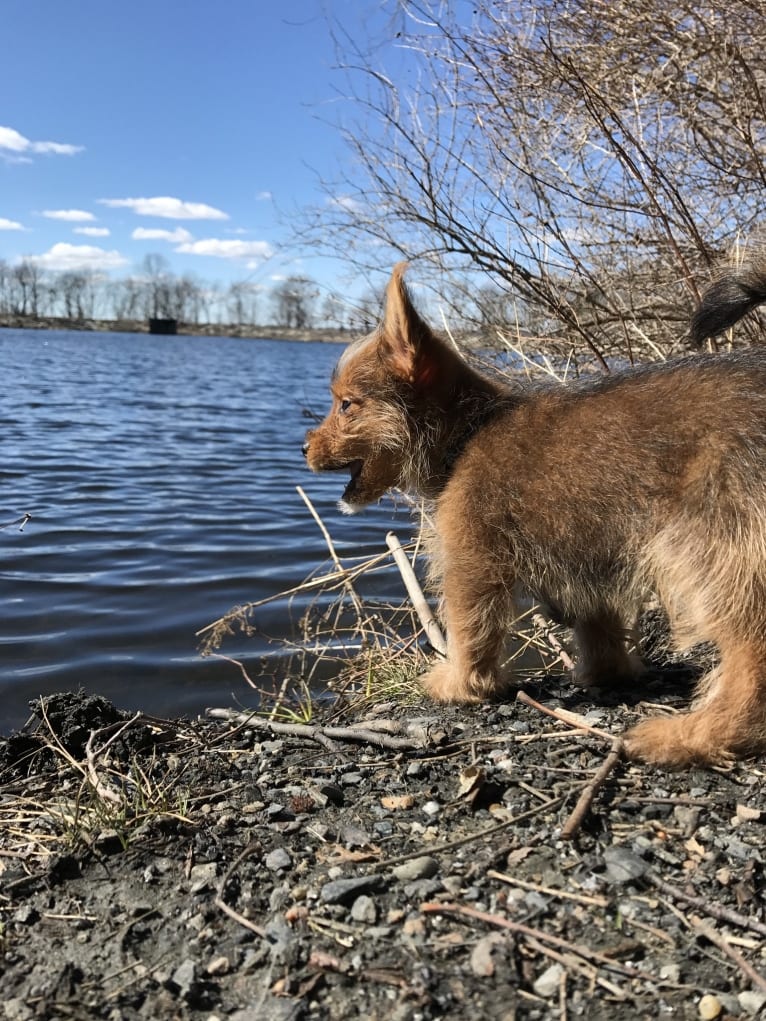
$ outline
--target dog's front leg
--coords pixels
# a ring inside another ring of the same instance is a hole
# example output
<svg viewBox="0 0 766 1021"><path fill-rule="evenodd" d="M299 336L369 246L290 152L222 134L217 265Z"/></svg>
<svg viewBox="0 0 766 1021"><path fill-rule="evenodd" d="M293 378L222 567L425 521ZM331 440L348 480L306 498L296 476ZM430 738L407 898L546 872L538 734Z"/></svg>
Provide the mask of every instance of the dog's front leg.
<svg viewBox="0 0 766 1021"><path fill-rule="evenodd" d="M505 581L492 583L480 576L474 565L468 565L460 558L457 563L445 571L443 581L444 613L447 629L448 657L433 667L421 680L424 686L435 700L445 702L478 702L497 697L508 684L500 675L499 662L509 619L512 614L511 586Z"/></svg>

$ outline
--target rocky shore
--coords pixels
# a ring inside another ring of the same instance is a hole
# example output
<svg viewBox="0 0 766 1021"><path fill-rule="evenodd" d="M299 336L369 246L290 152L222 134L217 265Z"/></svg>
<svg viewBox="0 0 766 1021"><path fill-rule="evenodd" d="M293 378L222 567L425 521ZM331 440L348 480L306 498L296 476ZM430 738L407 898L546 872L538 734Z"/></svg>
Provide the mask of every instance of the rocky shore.
<svg viewBox="0 0 766 1021"><path fill-rule="evenodd" d="M556 680L529 691L535 700L472 708L329 705L307 720L221 713L198 721L167 721L123 714L104 699L60 694L37 703L25 731L0 741L0 970L6 1019L101 1018L116 1021L163 1018L247 1021L306 1019L573 1019L596 1021L758 1017L766 1003L766 918L763 875L766 802L763 762L751 760L723 770L671 774L609 759L610 740L647 708L638 701L596 704ZM683 680L640 694L671 710L689 694Z"/></svg>

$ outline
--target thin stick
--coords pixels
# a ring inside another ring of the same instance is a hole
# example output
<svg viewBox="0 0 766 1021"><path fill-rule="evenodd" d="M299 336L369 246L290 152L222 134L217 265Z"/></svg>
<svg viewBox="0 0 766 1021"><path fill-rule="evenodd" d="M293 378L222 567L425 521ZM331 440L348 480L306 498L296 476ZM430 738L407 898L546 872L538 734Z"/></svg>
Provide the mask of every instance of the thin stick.
<svg viewBox="0 0 766 1021"><path fill-rule="evenodd" d="M609 902L607 898L596 896L590 896L573 893L519 879L510 875L493 870L488 870L487 876L520 888L542 893L560 899L568 899L579 903L604 907L608 906Z"/></svg>
<svg viewBox="0 0 766 1021"><path fill-rule="evenodd" d="M106 785L101 782L98 776L96 765L96 759L100 756L128 729L140 719L141 715L140 711L115 729L115 725L91 731L85 747L88 774L97 792L103 797L116 803L121 803L123 798ZM93 749L93 740L99 735L110 729L114 731L102 746L97 749Z"/></svg>
<svg viewBox="0 0 766 1021"><path fill-rule="evenodd" d="M536 939L553 946L563 948L584 958L597 962L603 966L629 977L657 981L656 977L628 965L624 965L617 961L588 947L582 946L545 932L513 921L504 916L496 915L473 908L467 905L432 902L420 904L420 911L426 913L434 913L457 914Z"/></svg>
<svg viewBox="0 0 766 1021"><path fill-rule="evenodd" d="M329 550L331 556L338 570L343 571L343 566L337 554L332 540L327 529L306 493L300 485L295 488L303 500L321 531ZM347 577L343 584L351 598L357 613L357 620L360 626L364 613L361 602L351 582Z"/></svg>
<svg viewBox="0 0 766 1021"><path fill-rule="evenodd" d="M559 641L555 633L553 625L539 613L535 613L532 617L532 621L543 633L544 638L556 654L558 658L566 669L572 671L575 669L575 664L569 655Z"/></svg>
<svg viewBox="0 0 766 1021"><path fill-rule="evenodd" d="M710 916L758 933L766 937L766 924L758 921L717 903L708 901L702 898L687 894L681 889L663 880L652 872L648 872L645 877L655 887L673 900L679 900L686 903Z"/></svg>
<svg viewBox="0 0 766 1021"><path fill-rule="evenodd" d="M221 880L214 903L217 907L239 924L264 939L268 939L266 931L225 903L223 896L226 884L236 868L248 857L260 849L258 843L254 842L247 846L233 862Z"/></svg>
<svg viewBox="0 0 766 1021"><path fill-rule="evenodd" d="M750 964L739 951L728 942L724 936L720 934L708 923L694 915L688 919L690 926L716 946L731 959L748 978L753 985L762 991L766 993L766 979L757 971Z"/></svg>
<svg viewBox="0 0 766 1021"><path fill-rule="evenodd" d="M529 696L523 691L519 691L516 696L516 700L568 725L574 728L585 731L611 743L614 739L614 735L589 725L581 721L572 714L559 710L553 710L546 707Z"/></svg>
<svg viewBox="0 0 766 1021"><path fill-rule="evenodd" d="M25 513L20 517L18 518L0 525L0 530L11 527L14 525L19 525L19 531L23 531L24 527L33 516L29 513Z"/></svg>
<svg viewBox="0 0 766 1021"><path fill-rule="evenodd" d="M547 808L552 809L559 806L563 802L563 797L555 797L545 803L502 822L483 829L471 835L438 845L428 845L428 851L430 855L451 851L477 841L483 841L506 829L538 814ZM380 861L375 866L375 871L377 871L424 855L422 846L415 851L403 854Z"/></svg>
<svg viewBox="0 0 766 1021"><path fill-rule="evenodd" d="M596 793L611 772L621 760L624 746L622 737L615 737L609 753L593 777L583 789L576 805L561 831L561 840L571 840L579 830L590 808Z"/></svg>
<svg viewBox="0 0 766 1021"><path fill-rule="evenodd" d="M446 641L425 597L409 560L398 538L393 531L389 531L386 536L386 542L400 572L410 599L423 627L425 633L432 647L442 655L446 656L447 650Z"/></svg>

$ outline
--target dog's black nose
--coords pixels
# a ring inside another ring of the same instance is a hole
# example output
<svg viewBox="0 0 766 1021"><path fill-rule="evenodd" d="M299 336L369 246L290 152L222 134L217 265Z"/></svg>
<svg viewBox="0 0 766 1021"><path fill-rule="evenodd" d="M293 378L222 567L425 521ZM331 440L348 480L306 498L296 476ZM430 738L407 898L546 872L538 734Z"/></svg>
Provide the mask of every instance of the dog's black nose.
<svg viewBox="0 0 766 1021"><path fill-rule="evenodd" d="M305 458L308 454L309 448L309 444L307 440L306 439L303 443L302 448L302 453Z"/></svg>

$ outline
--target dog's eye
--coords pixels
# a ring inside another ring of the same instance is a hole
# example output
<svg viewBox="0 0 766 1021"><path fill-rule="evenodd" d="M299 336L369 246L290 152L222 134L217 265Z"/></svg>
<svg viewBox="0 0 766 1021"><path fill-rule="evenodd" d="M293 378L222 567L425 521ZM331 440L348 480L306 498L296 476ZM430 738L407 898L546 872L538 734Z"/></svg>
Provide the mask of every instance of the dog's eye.
<svg viewBox="0 0 766 1021"><path fill-rule="evenodd" d="M353 402L349 399L343 399L340 404L339 411L341 414L345 414L351 406Z"/></svg>

